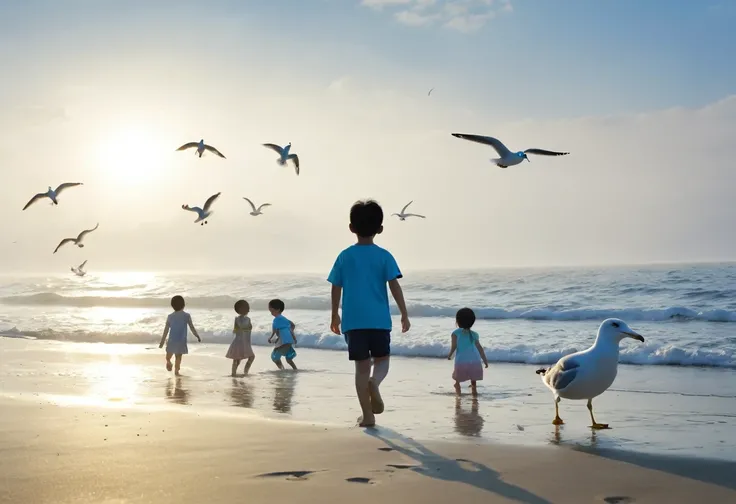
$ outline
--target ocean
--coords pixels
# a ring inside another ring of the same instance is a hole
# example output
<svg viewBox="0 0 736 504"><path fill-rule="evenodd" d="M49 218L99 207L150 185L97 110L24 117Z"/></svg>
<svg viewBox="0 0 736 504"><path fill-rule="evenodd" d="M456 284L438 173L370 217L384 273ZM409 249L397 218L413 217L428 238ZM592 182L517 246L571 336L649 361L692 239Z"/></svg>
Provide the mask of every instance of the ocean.
<svg viewBox="0 0 736 504"><path fill-rule="evenodd" d="M615 429L591 436L584 402L561 403L568 443L597 446L736 459L736 264L713 264L596 268L407 272L402 282L413 328L407 334L392 333L392 371L384 385L388 411L379 419L414 436L537 443L560 442L558 429L552 432L553 398L533 370L592 344L601 320L618 316L646 338L644 344L625 339L621 348L619 376L611 389L595 401L597 420L612 423ZM231 414L233 406L299 421L354 423L357 410L345 340L329 332L329 286L324 275L182 275L150 273L90 273L81 278L73 275L0 278L0 393L6 396L74 402L95 397L115 406L177 407ZM491 364L476 402L467 397L455 402L450 375L453 367L446 360L456 310L467 305L476 311L476 328ZM204 343L192 343L183 365L183 384L164 371L158 346L172 295L182 294ZM299 377L283 378L268 360L271 317L265 307L276 296L285 301L287 316L297 324ZM231 380L225 353L232 337L233 303L242 297L250 302L257 357L250 377ZM79 390L77 399L58 399L63 390ZM113 364L114 378L106 369Z"/></svg>

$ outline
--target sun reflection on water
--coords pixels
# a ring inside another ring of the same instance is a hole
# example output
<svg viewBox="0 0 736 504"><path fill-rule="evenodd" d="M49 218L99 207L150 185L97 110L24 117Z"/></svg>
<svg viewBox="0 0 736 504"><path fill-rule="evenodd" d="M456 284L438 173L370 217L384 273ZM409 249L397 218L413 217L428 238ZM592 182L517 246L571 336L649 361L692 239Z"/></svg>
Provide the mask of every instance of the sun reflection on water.
<svg viewBox="0 0 736 504"><path fill-rule="evenodd" d="M85 377L90 381L91 385L86 395L92 403L101 405L109 403L124 405L131 405L137 403L139 383L143 380L144 373L140 366L132 364L122 364L116 355L111 355L108 363L93 363L86 366L84 372Z"/></svg>

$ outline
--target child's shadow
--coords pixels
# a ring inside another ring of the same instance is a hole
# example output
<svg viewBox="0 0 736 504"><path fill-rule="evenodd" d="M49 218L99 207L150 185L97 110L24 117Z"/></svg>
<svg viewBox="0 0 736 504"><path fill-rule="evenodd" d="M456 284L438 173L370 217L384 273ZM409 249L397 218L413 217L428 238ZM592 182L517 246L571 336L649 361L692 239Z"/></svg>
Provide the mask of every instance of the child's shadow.
<svg viewBox="0 0 736 504"><path fill-rule="evenodd" d="M484 425L484 419L479 413L479 403L477 398L472 398L472 405L470 411L463 407L463 399L457 396L455 408L455 431L462 435L472 437L476 437L480 436Z"/></svg>
<svg viewBox="0 0 736 504"><path fill-rule="evenodd" d="M252 385L246 381L233 378L232 381L232 387L230 391L230 395L234 406L246 408L252 408L254 403L254 397Z"/></svg>
<svg viewBox="0 0 736 504"><path fill-rule="evenodd" d="M499 474L486 466L476 462L464 459L449 459L431 451L421 444L414 440L389 429L383 428L366 429L364 432L379 439L392 449L419 462L421 465L413 466L411 470L421 475L441 480L463 483L509 499L528 504L551 504L551 502L528 491L518 486L502 481Z"/></svg>
<svg viewBox="0 0 736 504"><path fill-rule="evenodd" d="M182 387L182 377L177 377L175 378L169 378L166 389L166 395L169 400L175 403L185 405L189 405L189 391Z"/></svg>
<svg viewBox="0 0 736 504"><path fill-rule="evenodd" d="M275 374L273 381L274 387L273 406L273 410L280 413L290 413L291 411L293 398L296 382L297 373L292 371L280 371Z"/></svg>

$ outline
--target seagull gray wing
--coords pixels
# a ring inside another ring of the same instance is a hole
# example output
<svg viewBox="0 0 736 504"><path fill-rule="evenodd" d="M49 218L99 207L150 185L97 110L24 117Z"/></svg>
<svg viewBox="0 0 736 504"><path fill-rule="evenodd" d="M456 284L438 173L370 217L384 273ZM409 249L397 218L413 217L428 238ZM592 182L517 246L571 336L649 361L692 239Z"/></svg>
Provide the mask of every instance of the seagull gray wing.
<svg viewBox="0 0 736 504"><path fill-rule="evenodd" d="M273 150L279 154L280 155L281 155L283 151L282 147L274 144L268 143L266 143L262 145Z"/></svg>
<svg viewBox="0 0 736 504"><path fill-rule="evenodd" d="M247 201L250 205L252 208L252 209L254 212L257 211L257 210L254 204L249 198L245 197L242 198Z"/></svg>
<svg viewBox="0 0 736 504"><path fill-rule="evenodd" d="M464 134L452 133L452 136L470 141L487 145L491 146L495 149L499 156L504 157L511 154L511 151L499 140L493 137L476 135L470 134Z"/></svg>
<svg viewBox="0 0 736 504"><path fill-rule="evenodd" d="M55 254L59 249L61 247L67 243L76 241L72 238L66 238L62 240L61 241L57 246L53 253Z"/></svg>
<svg viewBox="0 0 736 504"><path fill-rule="evenodd" d="M38 193L29 200L23 208L22 210L26 209L36 201L41 198L45 197L47 195L44 193Z"/></svg>
<svg viewBox="0 0 736 504"><path fill-rule="evenodd" d="M552 389L559 391L564 389L573 381L577 374L580 364L573 358L562 358L551 368L544 373L544 380Z"/></svg>
<svg viewBox="0 0 736 504"><path fill-rule="evenodd" d="M413 203L413 200L412 200L403 207L401 211L401 214L405 214L404 213L409 206Z"/></svg>
<svg viewBox="0 0 736 504"><path fill-rule="evenodd" d="M432 91L435 89L433 88L431 88L428 93L428 96L430 96Z"/></svg>
<svg viewBox="0 0 736 504"><path fill-rule="evenodd" d="M258 212L259 211L263 208L268 206L272 206L271 205L270 203L263 203L265 204L261 204L258 208Z"/></svg>
<svg viewBox="0 0 736 504"><path fill-rule="evenodd" d="M219 192L214 195L213 195L209 198L207 200L204 205L203 209L206 213L208 211L210 207L216 199L220 196L221 192Z"/></svg>
<svg viewBox="0 0 736 504"><path fill-rule="evenodd" d="M83 269L87 262L87 260L85 260L82 264L78 266L78 270L82 271L81 270Z"/></svg>
<svg viewBox="0 0 736 504"><path fill-rule="evenodd" d="M99 227L99 223L97 223L95 227L91 229L85 230L80 233L77 238L77 240L81 241L86 235L94 231Z"/></svg>
<svg viewBox="0 0 736 504"><path fill-rule="evenodd" d="M526 154L530 154L550 156L559 156L568 155L568 152L562 152L550 151L541 149L531 148L524 151Z"/></svg>
<svg viewBox="0 0 736 504"><path fill-rule="evenodd" d="M209 145L205 145L204 148L209 151L217 155L222 158L225 158L225 156L215 148L214 147Z"/></svg>
<svg viewBox="0 0 736 504"><path fill-rule="evenodd" d="M178 151L186 150L186 149L198 147L199 143L200 142L190 142L183 145L176 149Z"/></svg>
<svg viewBox="0 0 736 504"><path fill-rule="evenodd" d="M62 183L57 187L55 191L58 194L56 195L60 194L63 190L67 188L76 186L83 185L82 183Z"/></svg>
<svg viewBox="0 0 736 504"><path fill-rule="evenodd" d="M297 175L299 175L299 169L300 171L299 163L299 159L297 155L298 154L289 154L288 159L292 160L295 166L295 170Z"/></svg>
<svg viewBox="0 0 736 504"><path fill-rule="evenodd" d="M182 209L193 212L199 214L202 212L202 209L198 207L190 207L186 205L182 205Z"/></svg>
<svg viewBox="0 0 736 504"><path fill-rule="evenodd" d="M404 214L406 218L407 217L412 216L420 218L426 218L425 216L417 214L407 213L408 214Z"/></svg>

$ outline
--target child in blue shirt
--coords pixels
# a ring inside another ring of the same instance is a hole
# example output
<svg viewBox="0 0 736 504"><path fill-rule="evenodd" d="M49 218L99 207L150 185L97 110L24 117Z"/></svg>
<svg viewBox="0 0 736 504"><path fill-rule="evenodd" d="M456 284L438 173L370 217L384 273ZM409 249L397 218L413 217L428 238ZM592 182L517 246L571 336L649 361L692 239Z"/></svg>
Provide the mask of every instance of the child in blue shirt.
<svg viewBox="0 0 736 504"><path fill-rule="evenodd" d="M374 244L374 237L382 232L383 211L376 201L369 200L356 202L350 210L350 231L357 236L357 243L342 251L337 258L327 280L332 284L331 296L332 306L331 330L336 334L344 333L348 347L349 360L355 361L355 375L356 391L363 414L359 421L360 426L367 427L375 425L375 415L384 412L384 404L379 391L380 384L388 374L390 351L390 335L392 324L388 301L387 284L401 314L402 333L408 332L410 325L402 290L398 280L402 275L394 258L388 251ZM338 313L342 296L342 319Z"/></svg>
<svg viewBox="0 0 736 504"><path fill-rule="evenodd" d="M269 311L274 317L272 328L272 334L267 341L270 343L277 341L277 345L270 356L279 369L285 369L280 359L283 355L286 359L286 361L295 371L297 368L293 360L296 356L296 352L293 347L297 342L294 333L295 325L281 314L285 308L284 302L279 299L274 299L269 302L268 307Z"/></svg>

